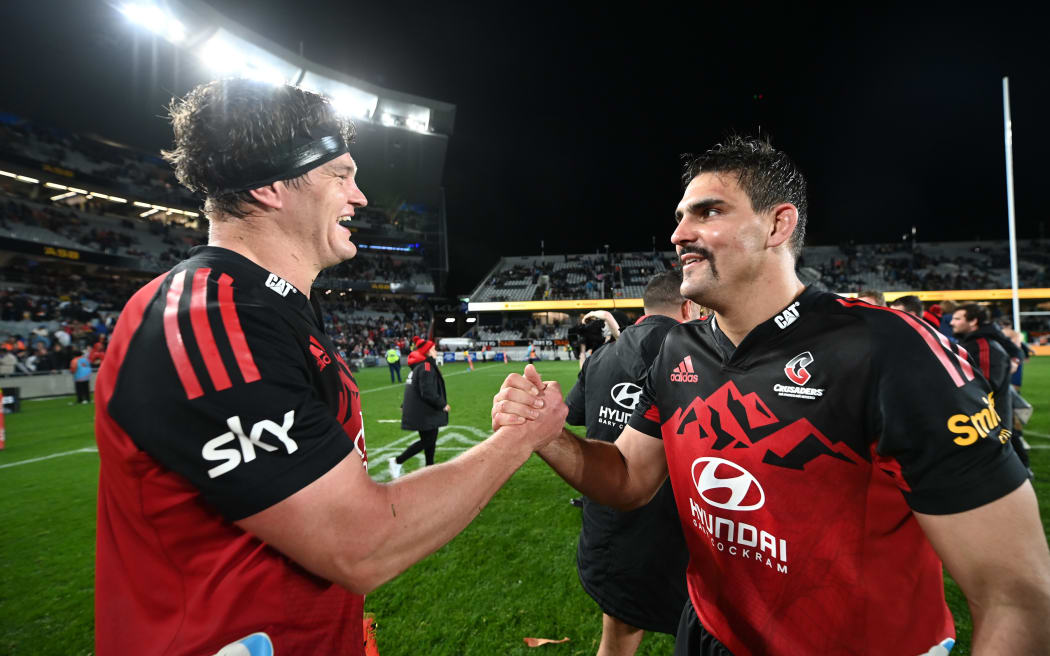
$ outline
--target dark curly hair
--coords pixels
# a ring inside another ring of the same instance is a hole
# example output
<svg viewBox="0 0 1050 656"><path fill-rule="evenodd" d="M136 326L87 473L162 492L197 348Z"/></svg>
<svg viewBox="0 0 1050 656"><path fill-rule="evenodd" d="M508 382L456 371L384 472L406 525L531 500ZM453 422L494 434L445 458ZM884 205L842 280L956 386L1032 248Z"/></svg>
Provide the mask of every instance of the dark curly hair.
<svg viewBox="0 0 1050 656"><path fill-rule="evenodd" d="M807 215L807 187L805 178L792 160L784 153L775 149L767 138L734 135L700 155L684 155L683 187L687 186L694 178L702 173L734 173L737 177L737 183L750 199L753 211L758 212L770 211L777 203L789 202L798 209L798 221L791 239L792 252L796 258L801 254L804 243Z"/></svg>
<svg viewBox="0 0 1050 656"><path fill-rule="evenodd" d="M174 149L162 152L163 157L173 165L177 179L190 190L204 197L204 212L210 216L219 213L243 218L251 214L251 208L257 204L248 191L224 191L250 181L252 172L267 164L281 166L276 160L288 145L299 139L339 134L347 145L353 141L355 134L353 123L338 114L326 98L293 86L271 84L243 78L232 78L214 81L197 86L182 99L173 99L168 109L174 132ZM303 175L297 175L284 181L296 187L303 183Z"/></svg>

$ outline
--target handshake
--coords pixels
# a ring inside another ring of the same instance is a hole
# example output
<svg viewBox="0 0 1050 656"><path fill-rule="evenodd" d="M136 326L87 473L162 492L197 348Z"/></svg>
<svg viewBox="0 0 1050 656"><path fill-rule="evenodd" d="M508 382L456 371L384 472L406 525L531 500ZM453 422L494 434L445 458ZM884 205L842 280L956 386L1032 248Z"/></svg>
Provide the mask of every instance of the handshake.
<svg viewBox="0 0 1050 656"><path fill-rule="evenodd" d="M522 374L510 374L494 397L491 415L493 431L501 430L519 432L522 439L529 441L534 452L543 448L561 434L568 411L559 384L554 381L543 381L534 366L529 363Z"/></svg>

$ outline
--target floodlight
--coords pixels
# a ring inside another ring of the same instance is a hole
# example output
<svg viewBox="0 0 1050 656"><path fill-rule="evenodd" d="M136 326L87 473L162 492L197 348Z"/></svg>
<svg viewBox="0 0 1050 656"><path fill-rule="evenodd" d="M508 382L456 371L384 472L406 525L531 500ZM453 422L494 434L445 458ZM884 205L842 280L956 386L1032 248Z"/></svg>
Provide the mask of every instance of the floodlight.
<svg viewBox="0 0 1050 656"><path fill-rule="evenodd" d="M39 180L31 177L20 175L16 175L15 178L20 181L28 183L37 184L39 183Z"/></svg>
<svg viewBox="0 0 1050 656"><path fill-rule="evenodd" d="M67 192L53 196L49 199L53 201L57 201L77 195L76 192L68 191Z"/></svg>
<svg viewBox="0 0 1050 656"><path fill-rule="evenodd" d="M369 119L374 115L379 99L377 95L362 90L347 84L331 79L307 70L299 83L300 88L326 96L330 99L334 108L340 113L346 116L362 119Z"/></svg>
<svg viewBox="0 0 1050 656"><path fill-rule="evenodd" d="M476 322L476 317L469 317L464 320L468 323L472 323Z"/></svg>
<svg viewBox="0 0 1050 656"><path fill-rule="evenodd" d="M144 218L149 216L160 211L157 209L150 209L148 210L139 214L139 216Z"/></svg>
<svg viewBox="0 0 1050 656"><path fill-rule="evenodd" d="M249 78L275 85L293 83L299 78L301 71L299 67L221 28L201 47L198 53L203 62L219 74Z"/></svg>
<svg viewBox="0 0 1050 656"><path fill-rule="evenodd" d="M396 118L391 114L384 112L381 116L381 123L385 126L392 127L396 125Z"/></svg>
<svg viewBox="0 0 1050 656"><path fill-rule="evenodd" d="M44 186L49 188L61 190L66 190L69 188L64 185L59 184L51 182L44 182Z"/></svg>
<svg viewBox="0 0 1050 656"><path fill-rule="evenodd" d="M133 205L137 207L147 208L151 207L150 204L139 201L135 201L134 200Z"/></svg>
<svg viewBox="0 0 1050 656"><path fill-rule="evenodd" d="M140 3L129 3L118 8L130 21L139 25L175 44L183 42L186 37L186 27L173 16L156 5Z"/></svg>
<svg viewBox="0 0 1050 656"><path fill-rule="evenodd" d="M17 174L11 172L5 171L0 170L0 175L8 177L15 178L17 177Z"/></svg>
<svg viewBox="0 0 1050 656"><path fill-rule="evenodd" d="M424 133L428 131L427 118L415 116L411 116L406 119L406 125L411 130Z"/></svg>
<svg viewBox="0 0 1050 656"><path fill-rule="evenodd" d="M453 323L455 322L455 318L453 317L447 317L445 320L446 323Z"/></svg>

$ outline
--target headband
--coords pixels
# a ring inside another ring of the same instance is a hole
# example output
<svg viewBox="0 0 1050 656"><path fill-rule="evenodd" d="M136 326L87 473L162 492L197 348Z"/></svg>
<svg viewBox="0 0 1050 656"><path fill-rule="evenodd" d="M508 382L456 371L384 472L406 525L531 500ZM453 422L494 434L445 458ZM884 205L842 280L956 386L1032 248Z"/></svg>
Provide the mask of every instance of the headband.
<svg viewBox="0 0 1050 656"><path fill-rule="evenodd" d="M291 143L278 148L267 158L259 162L256 166L245 171L242 178L249 180L241 183L233 183L213 193L217 196L259 188L277 181L295 178L344 154L350 152L342 135L328 135L315 140L310 140L306 137L297 138Z"/></svg>

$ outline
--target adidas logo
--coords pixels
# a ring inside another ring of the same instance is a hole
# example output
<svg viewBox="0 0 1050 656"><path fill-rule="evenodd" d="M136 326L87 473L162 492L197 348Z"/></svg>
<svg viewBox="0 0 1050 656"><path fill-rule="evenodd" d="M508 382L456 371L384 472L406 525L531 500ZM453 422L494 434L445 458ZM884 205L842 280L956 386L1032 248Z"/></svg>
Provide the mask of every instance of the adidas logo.
<svg viewBox="0 0 1050 656"><path fill-rule="evenodd" d="M686 356L680 364L674 369L670 375L670 381L675 382L696 383L699 379L699 375L695 374L690 356Z"/></svg>

